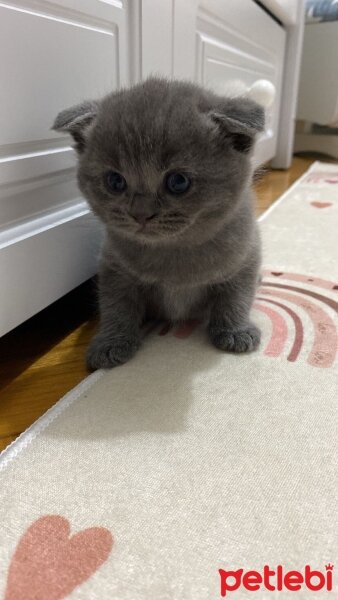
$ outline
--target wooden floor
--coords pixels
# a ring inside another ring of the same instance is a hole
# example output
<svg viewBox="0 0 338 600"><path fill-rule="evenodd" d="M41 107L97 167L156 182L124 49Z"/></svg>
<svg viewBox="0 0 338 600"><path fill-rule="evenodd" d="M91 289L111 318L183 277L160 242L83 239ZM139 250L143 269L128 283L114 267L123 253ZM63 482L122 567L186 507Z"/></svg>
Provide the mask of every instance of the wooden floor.
<svg viewBox="0 0 338 600"><path fill-rule="evenodd" d="M83 379L87 375L84 364L84 357L87 345L94 332L97 322L95 311L95 283L87 282L28 321L0 339L0 450L4 448L60 398ZM266 169L260 173L256 186L258 202L257 207L258 215L267 209L312 163L314 159L295 158L289 171L273 171Z"/></svg>

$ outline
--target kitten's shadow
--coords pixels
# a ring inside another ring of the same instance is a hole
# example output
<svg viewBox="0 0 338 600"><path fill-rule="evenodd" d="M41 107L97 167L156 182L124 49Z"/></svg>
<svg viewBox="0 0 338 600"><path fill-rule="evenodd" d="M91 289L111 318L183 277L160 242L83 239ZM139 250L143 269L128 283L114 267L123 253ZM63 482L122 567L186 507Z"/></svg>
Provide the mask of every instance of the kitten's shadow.
<svg viewBox="0 0 338 600"><path fill-rule="evenodd" d="M86 392L77 400L45 431L45 435L65 439L83 439L92 440L122 438L145 432L168 434L186 429L192 400L197 395L204 395L206 404L208 403L207 391L204 387L204 373L217 365L222 358L223 354L211 346L203 329L199 328L190 336L180 340L171 331L165 336L159 336L157 331L146 337L143 346L135 357L127 364L105 372L92 388Z"/></svg>

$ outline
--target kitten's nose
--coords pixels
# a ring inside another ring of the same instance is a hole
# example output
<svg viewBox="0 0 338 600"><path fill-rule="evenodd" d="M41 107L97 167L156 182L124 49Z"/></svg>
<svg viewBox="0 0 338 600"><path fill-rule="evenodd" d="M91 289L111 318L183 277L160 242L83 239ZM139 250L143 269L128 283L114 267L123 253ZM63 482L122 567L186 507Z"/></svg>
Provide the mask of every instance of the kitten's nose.
<svg viewBox="0 0 338 600"><path fill-rule="evenodd" d="M149 201L150 199L143 197L134 198L132 204L129 209L129 214L139 223L144 226L149 221L155 217L158 213L155 206L153 201Z"/></svg>
<svg viewBox="0 0 338 600"><path fill-rule="evenodd" d="M143 213L137 214L137 215L130 213L133 218L139 223L144 226L147 222L154 218L158 213L154 213L150 215Z"/></svg>

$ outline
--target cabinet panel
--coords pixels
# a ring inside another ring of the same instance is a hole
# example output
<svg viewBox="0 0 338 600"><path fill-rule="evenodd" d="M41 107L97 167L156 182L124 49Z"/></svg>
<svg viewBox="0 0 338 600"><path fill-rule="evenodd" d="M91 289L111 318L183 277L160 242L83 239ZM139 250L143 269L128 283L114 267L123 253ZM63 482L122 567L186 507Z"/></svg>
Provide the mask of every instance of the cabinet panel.
<svg viewBox="0 0 338 600"><path fill-rule="evenodd" d="M55 2L40 0L15 0L0 4L0 34L3 49L0 63L0 120L0 268L3 285L2 290L0 322L0 335L30 316L85 279L93 275L96 269L100 231L77 187L75 173L76 159L69 136L61 136L49 129L59 111L86 98L97 98L129 81L128 14L126 3L118 0L59 0Z"/></svg>
<svg viewBox="0 0 338 600"><path fill-rule="evenodd" d="M101 95L118 86L119 80L119 63L117 39L117 26L113 21L90 25L87 21L81 23L70 19L66 12L66 17L43 14L43 3L41 3L41 13L15 7L0 6L1 39L7 54L1 59L0 77L7 85L2 89L1 102L2 114L6 115L1 128L1 146L55 139L55 132L49 131L55 115L63 108L95 94Z"/></svg>
<svg viewBox="0 0 338 600"><path fill-rule="evenodd" d="M251 37L246 37L245 31L249 23L246 21L241 32L242 21L236 21L236 27L233 20L242 4L247 2L242 0L235 4L230 0L234 10L224 11L224 3L217 0L210 2L203 2L199 8L197 23L196 44L196 77L197 81L218 92L222 90L226 93L226 89L234 82L239 80L250 86L259 79L266 79L272 82L276 88L276 99L274 105L267 113L266 129L257 144L254 160L257 165L268 160L274 156L277 140L279 113L279 101L282 77L285 41L285 31L259 8L254 3L250 2L250 9L252 18L251 25L255 25ZM210 6L218 13L211 13Z"/></svg>
<svg viewBox="0 0 338 600"><path fill-rule="evenodd" d="M142 79L152 75L160 75L170 77L172 76L173 63L172 50L173 28L173 13L175 0L142 0L142 9L140 12L141 41L142 67Z"/></svg>
<svg viewBox="0 0 338 600"><path fill-rule="evenodd" d="M30 214L49 209L55 205L57 193L55 189L57 176L60 172L59 190L60 204L73 200L74 192L69 196L64 184L65 174L68 180L72 169L75 183L75 156L69 145L71 139L67 136L62 138L50 129L57 113L64 108L87 98L101 96L119 86L122 70L126 80L127 52L121 52L121 45L126 47L125 17L122 3L110 4L96 0L90 3L63 0L56 4L41 1L18 5L2 4L0 8L0 33L6 52L0 59L0 80L6 82L1 91L0 102L1 112L0 181L0 226L2 230L12 221L13 214L25 220ZM46 185L48 176L52 177L54 189L51 195ZM35 188L35 195L25 193ZM8 203L12 204L10 209L5 208Z"/></svg>

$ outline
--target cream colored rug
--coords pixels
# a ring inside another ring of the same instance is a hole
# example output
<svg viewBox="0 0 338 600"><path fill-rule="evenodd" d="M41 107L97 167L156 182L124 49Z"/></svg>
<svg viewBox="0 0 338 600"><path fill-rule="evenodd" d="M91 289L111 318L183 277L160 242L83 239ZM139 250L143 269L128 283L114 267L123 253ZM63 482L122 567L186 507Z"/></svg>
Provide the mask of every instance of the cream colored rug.
<svg viewBox="0 0 338 600"><path fill-rule="evenodd" d="M337 597L338 452L338 368L337 352L338 306L338 166L316 163L261 220L265 261L263 284L258 294L253 316L263 329L261 350L249 355L224 354L212 347L199 327L189 325L166 332L160 327L147 337L141 351L127 366L91 375L47 413L1 455L0 550L0 596L8 600L58 600L63 598L98 600L215 600L220 597L262 599L323 599Z"/></svg>

